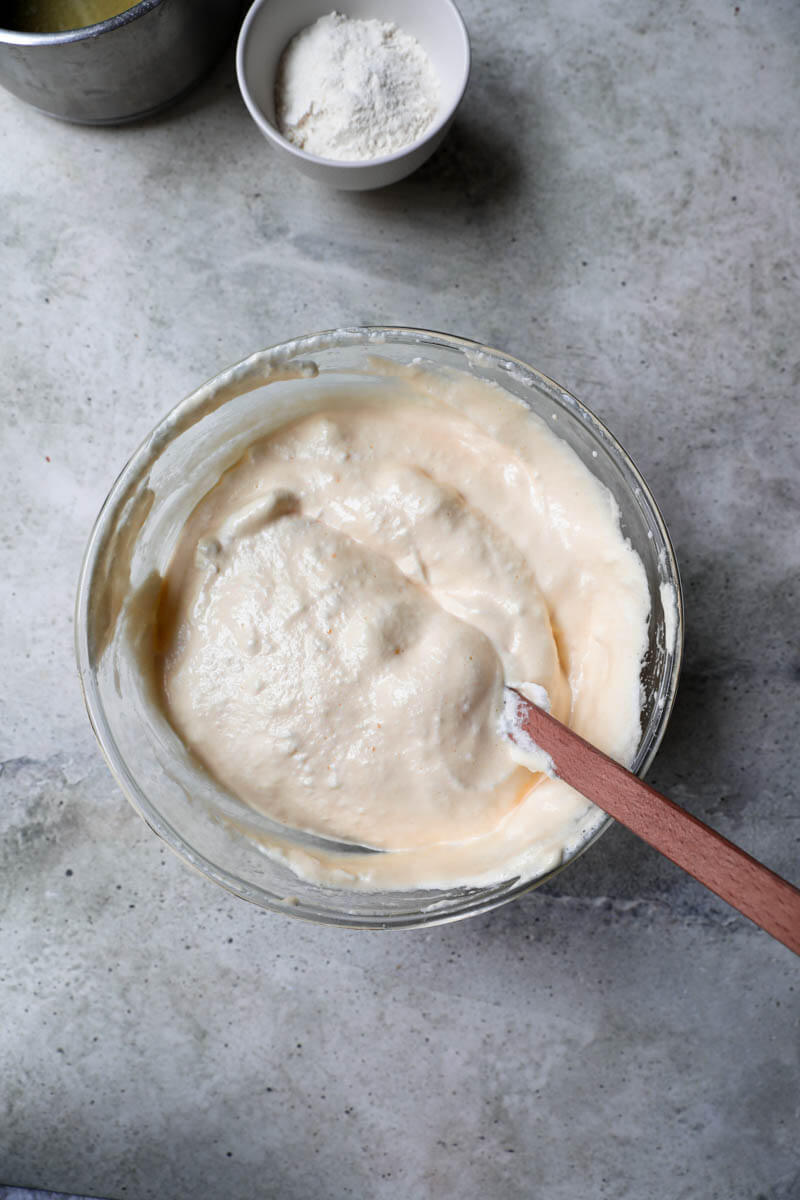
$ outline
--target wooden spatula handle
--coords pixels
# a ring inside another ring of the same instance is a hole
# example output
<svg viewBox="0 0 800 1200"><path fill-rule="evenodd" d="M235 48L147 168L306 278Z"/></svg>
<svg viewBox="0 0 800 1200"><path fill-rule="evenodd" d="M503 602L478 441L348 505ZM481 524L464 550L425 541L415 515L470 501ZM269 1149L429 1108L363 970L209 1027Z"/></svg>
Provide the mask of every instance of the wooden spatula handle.
<svg viewBox="0 0 800 1200"><path fill-rule="evenodd" d="M520 727L553 758L558 776L800 956L800 891L694 816L658 792L536 706L520 697Z"/></svg>

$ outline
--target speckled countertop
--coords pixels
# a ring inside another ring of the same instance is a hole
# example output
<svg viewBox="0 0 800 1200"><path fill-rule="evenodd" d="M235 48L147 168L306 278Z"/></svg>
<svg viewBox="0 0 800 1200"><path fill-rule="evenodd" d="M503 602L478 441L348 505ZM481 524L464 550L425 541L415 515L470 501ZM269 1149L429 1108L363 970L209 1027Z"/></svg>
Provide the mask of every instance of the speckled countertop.
<svg viewBox="0 0 800 1200"><path fill-rule="evenodd" d="M688 609L686 664L676 712L650 781L794 881L799 881L798 734L799 415L800 8L794 0L691 3L463 0L474 49L474 78L458 123L440 153L413 178L383 193L338 196L280 169L241 105L229 53L214 76L177 108L140 126L100 130L59 125L0 92L0 329L4 466L0 822L0 1183L134 1200L215 1196L293 1200L413 1196L798 1200L798 960L619 828L551 886L487 917L421 932L370 935L313 928L247 907L180 865L130 810L103 765L83 710L72 655L72 606L79 561L91 523L119 467L157 418L197 383L253 350L301 332L347 323L411 323L479 338L530 360L593 406L636 459L664 509L682 568Z"/></svg>

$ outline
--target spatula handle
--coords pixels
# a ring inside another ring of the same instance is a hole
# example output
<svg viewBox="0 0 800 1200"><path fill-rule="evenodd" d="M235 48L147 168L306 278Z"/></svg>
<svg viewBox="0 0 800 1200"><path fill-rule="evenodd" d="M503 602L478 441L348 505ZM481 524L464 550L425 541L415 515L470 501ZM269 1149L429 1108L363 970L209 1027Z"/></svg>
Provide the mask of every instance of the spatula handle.
<svg viewBox="0 0 800 1200"><path fill-rule="evenodd" d="M553 758L558 776L683 869L800 956L800 891L694 816L659 793L535 705L520 697L519 715L521 728Z"/></svg>

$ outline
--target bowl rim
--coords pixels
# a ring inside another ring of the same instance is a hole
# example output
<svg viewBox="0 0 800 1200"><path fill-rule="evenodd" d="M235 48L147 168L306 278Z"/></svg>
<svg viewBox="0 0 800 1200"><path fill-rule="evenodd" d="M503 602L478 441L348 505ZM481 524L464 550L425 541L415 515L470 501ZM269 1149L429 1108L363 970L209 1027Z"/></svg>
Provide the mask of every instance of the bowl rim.
<svg viewBox="0 0 800 1200"><path fill-rule="evenodd" d="M215 381L229 376L254 358L284 363L326 349L387 344L436 345L468 355L484 355L507 372L544 388L551 403L587 425L621 467L630 472L663 541L668 575L675 591L676 627L671 670L655 728L643 754L640 749L631 768L641 777L647 772L663 740L676 697L684 650L684 597L678 566L668 528L648 485L622 445L595 414L574 395L525 361L468 338L409 326L343 326L276 343L213 376L167 412L135 450L114 481L93 525L81 563L75 602L74 641L80 684L89 720L107 764L122 793L148 826L188 865L233 894L263 908L319 924L362 929L419 928L448 923L490 911L549 881L582 855L615 823L610 816L600 819L590 833L553 868L538 877L469 889L462 906L444 911L417 909L387 914L354 914L276 896L220 867L198 851L170 825L137 782L114 738L101 698L89 640L89 610L95 570L108 526L128 498L132 481L143 477L164 449L165 438L176 429L172 419L178 410L189 411Z"/></svg>
<svg viewBox="0 0 800 1200"><path fill-rule="evenodd" d="M263 134L277 146L303 162L322 168L354 171L394 164L406 158L427 144L446 128L461 104L469 82L471 67L471 47L465 21L453 0L435 0L452 14L458 32L463 58L460 78L453 103L429 125L419 138L390 154L357 160L340 160L313 154L300 148L283 136L275 124L269 120L251 92L245 66L245 56L248 39L262 9L275 0L254 0L247 12L238 36L236 50L236 74L241 96L252 118Z"/></svg>
<svg viewBox="0 0 800 1200"><path fill-rule="evenodd" d="M52 46L85 40L128 24L161 5L165 0L138 0L133 5L119 13L89 25L67 30L41 33L15 30L0 25L0 44L20 46Z"/></svg>

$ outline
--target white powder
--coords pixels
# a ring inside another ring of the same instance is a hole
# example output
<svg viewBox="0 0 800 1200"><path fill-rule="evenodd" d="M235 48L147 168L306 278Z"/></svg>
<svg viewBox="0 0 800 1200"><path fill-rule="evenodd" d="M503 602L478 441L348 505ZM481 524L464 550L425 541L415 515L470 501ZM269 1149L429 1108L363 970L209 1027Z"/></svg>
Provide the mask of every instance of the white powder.
<svg viewBox="0 0 800 1200"><path fill-rule="evenodd" d="M281 135L303 150L327 159L362 161L388 155L416 141L433 122L438 108L439 83L429 58L417 40L394 25L376 20L352 19L335 12L321 18L294 37L281 58L276 88L276 112Z"/></svg>

